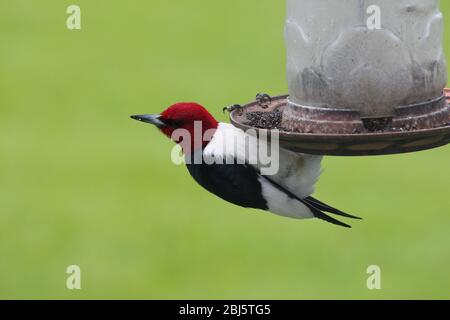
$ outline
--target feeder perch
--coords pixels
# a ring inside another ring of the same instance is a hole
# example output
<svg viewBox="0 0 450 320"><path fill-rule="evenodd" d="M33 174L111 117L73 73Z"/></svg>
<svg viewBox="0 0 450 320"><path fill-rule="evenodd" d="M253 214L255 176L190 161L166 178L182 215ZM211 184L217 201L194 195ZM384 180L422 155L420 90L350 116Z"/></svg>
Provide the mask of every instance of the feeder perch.
<svg viewBox="0 0 450 320"><path fill-rule="evenodd" d="M278 112L282 119L279 128L280 146L299 153L346 156L391 154L418 151L450 144L450 89L444 89L447 82L446 64L442 46L443 20L439 7L439 0L345 0L287 0L286 34L288 95L274 98L267 108L259 105L256 101L246 105L243 110L235 110L230 114L232 124L242 129L271 130L275 128L254 127L249 120L249 114ZM370 24L379 18L379 29Z"/></svg>

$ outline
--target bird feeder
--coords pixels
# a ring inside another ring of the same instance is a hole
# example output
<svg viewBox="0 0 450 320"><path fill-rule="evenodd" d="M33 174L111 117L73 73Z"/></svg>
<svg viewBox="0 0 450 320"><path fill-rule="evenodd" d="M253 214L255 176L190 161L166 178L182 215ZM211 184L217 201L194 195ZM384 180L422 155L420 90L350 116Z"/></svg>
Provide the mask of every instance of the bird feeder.
<svg viewBox="0 0 450 320"><path fill-rule="evenodd" d="M256 127L249 121L251 114L280 114L279 137L281 146L296 152L327 155L370 155L389 154L418 151L445 145L450 142L450 90L446 90L447 76L446 64L442 46L443 32L443 17L439 7L439 0L345 0L287 0L286 34L288 95L276 97L266 105L255 102L250 103L242 110L234 110L231 114L231 123L243 129L270 130L275 128Z"/></svg>

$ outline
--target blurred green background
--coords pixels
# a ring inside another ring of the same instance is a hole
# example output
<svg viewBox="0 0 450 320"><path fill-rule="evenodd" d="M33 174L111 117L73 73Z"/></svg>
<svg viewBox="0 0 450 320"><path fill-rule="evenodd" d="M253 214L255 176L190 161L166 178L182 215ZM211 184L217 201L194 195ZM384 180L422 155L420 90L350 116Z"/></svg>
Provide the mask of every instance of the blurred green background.
<svg viewBox="0 0 450 320"><path fill-rule="evenodd" d="M82 31L69 31L66 27L66 8L73 1L1 0L0 10L0 298L246 298L282 299L347 298L450 298L450 174L449 169L450 147L406 155L358 158L326 158L316 197L365 218L348 231L316 220L298 221L236 207L210 195L195 184L184 167L173 165L170 160L171 143L154 129L128 119L129 114L159 112L172 103L189 100L203 103L219 120L228 121L221 111L223 106L252 100L256 92L287 93L283 31L285 2L269 0L189 1L75 1L82 9ZM366 288L366 267L374 264L382 268L382 290L372 292ZM82 272L82 290L66 290L66 267L72 264L80 265ZM441 1L446 23L446 53L450 58L450 1Z"/></svg>

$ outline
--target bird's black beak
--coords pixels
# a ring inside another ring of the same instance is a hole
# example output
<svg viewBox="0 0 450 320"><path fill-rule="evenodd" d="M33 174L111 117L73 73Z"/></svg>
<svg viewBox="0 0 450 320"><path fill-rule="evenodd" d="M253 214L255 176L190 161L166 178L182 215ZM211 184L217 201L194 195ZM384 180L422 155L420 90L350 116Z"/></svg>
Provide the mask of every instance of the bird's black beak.
<svg viewBox="0 0 450 320"><path fill-rule="evenodd" d="M158 114L150 114L146 115L135 115L129 116L133 119L143 122L155 125L156 126L159 128L165 127L166 126L165 123L160 120L160 115Z"/></svg>

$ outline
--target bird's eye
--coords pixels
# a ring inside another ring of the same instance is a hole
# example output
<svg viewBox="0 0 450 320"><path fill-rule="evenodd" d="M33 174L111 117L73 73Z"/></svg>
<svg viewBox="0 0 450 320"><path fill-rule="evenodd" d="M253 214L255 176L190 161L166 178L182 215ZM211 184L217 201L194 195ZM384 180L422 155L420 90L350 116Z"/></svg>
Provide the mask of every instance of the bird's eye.
<svg viewBox="0 0 450 320"><path fill-rule="evenodd" d="M174 128L178 128L182 127L183 124L182 121L174 121L173 126Z"/></svg>
<svg viewBox="0 0 450 320"><path fill-rule="evenodd" d="M167 125L171 127L176 129L181 127L182 125L182 121L176 120L169 119L171 120L165 120L166 125Z"/></svg>

